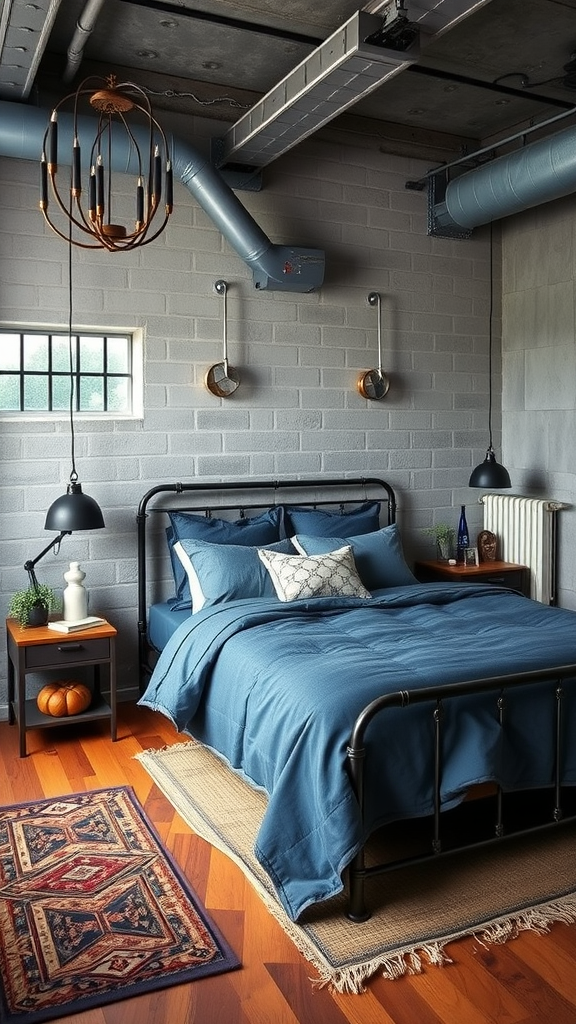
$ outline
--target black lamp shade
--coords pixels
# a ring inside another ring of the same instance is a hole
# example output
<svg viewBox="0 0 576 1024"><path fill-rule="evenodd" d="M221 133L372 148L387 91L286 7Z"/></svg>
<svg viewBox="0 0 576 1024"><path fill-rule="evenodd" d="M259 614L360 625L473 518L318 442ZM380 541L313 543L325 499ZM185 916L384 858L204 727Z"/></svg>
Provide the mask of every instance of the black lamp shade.
<svg viewBox="0 0 576 1024"><path fill-rule="evenodd" d="M101 509L95 500L87 495L83 494L81 484L73 482L68 485L66 494L57 499L52 504L48 510L44 528L52 531L69 532L90 530L104 528L104 521Z"/></svg>
<svg viewBox="0 0 576 1024"><path fill-rule="evenodd" d="M512 486L509 474L505 467L498 463L493 450L489 448L486 454L485 460L473 470L469 480L469 486L490 489L508 488Z"/></svg>

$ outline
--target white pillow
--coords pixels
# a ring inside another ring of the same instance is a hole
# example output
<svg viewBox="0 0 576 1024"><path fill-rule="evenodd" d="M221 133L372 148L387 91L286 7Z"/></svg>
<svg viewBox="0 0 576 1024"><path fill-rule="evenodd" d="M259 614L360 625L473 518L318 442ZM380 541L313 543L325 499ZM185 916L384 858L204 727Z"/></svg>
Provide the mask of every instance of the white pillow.
<svg viewBox="0 0 576 1024"><path fill-rule="evenodd" d="M179 540L173 546L173 550L177 555L187 575L191 594L192 612L198 612L204 607L205 601L205 597L196 571L188 554Z"/></svg>
<svg viewBox="0 0 576 1024"><path fill-rule="evenodd" d="M334 551L319 555L291 555L258 548L258 555L268 570L278 598L285 602L313 597L352 596L366 599L371 597L370 593L363 585L358 575L350 546L345 546Z"/></svg>

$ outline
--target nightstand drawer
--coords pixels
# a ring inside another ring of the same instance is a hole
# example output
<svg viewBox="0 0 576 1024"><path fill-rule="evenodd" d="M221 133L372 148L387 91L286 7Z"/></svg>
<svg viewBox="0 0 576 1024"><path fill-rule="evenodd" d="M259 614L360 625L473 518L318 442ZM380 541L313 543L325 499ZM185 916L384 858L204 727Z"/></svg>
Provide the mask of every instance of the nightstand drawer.
<svg viewBox="0 0 576 1024"><path fill-rule="evenodd" d="M520 570L516 572L508 572L500 574L496 573L492 575L487 575L483 577L481 582L487 584L504 586L522 591L524 588L524 572ZM470 581L477 582L472 577Z"/></svg>
<svg viewBox="0 0 576 1024"><path fill-rule="evenodd" d="M110 642L108 637L90 640L63 640L55 643L27 647L25 653L27 670L55 667L65 667L66 663L75 664L84 662L91 663L108 660L110 656Z"/></svg>

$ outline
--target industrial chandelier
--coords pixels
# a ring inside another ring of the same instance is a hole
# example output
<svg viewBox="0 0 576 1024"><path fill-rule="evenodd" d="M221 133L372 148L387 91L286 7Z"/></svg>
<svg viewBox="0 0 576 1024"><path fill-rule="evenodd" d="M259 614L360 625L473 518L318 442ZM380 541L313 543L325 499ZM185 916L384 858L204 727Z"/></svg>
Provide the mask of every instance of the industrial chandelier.
<svg viewBox="0 0 576 1024"><path fill-rule="evenodd" d="M126 251L150 243L164 230L173 208L173 175L166 137L162 128L153 115L148 97L140 87L130 82L117 83L114 74L106 78L92 77L84 80L75 92L63 98L53 110L44 136L41 160L41 197L39 205L47 223L64 240L82 248ZM133 221L127 226L113 221L113 208L126 200L124 196L112 196L112 171L132 171L136 176ZM69 195L65 201L57 186L59 117L62 134L66 135L67 155L63 162L70 164ZM65 231L58 228L49 211L49 193L50 189L65 220ZM97 118L81 117L78 112L81 101L86 95ZM73 115L60 114L61 106L73 99ZM139 112L145 124L128 124L128 116ZM82 143L89 157L83 169ZM87 188L82 185L83 172L87 172ZM157 214L164 219L153 224ZM162 193L164 197L163 215L161 209Z"/></svg>

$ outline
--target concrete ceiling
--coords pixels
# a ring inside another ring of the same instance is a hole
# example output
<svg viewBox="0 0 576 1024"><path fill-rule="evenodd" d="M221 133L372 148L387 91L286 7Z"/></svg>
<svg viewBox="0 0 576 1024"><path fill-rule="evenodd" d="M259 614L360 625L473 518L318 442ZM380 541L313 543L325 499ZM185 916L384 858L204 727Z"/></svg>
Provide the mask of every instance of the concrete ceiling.
<svg viewBox="0 0 576 1024"><path fill-rule="evenodd" d="M155 110L222 120L222 134L361 9L377 17L379 26L396 18L396 0L359 6L352 0L284 0L174 0L4 0L0 7L0 99L45 106L71 91L88 74L113 72L147 87ZM419 50L413 61L330 121L329 130L362 133L377 139L381 150L419 155L432 160L451 159L576 107L576 0L404 0L408 19L423 26ZM94 29L83 37L79 66L70 81L66 81L67 53L78 25L92 16ZM425 23L443 3L449 10L448 27L438 32Z"/></svg>

